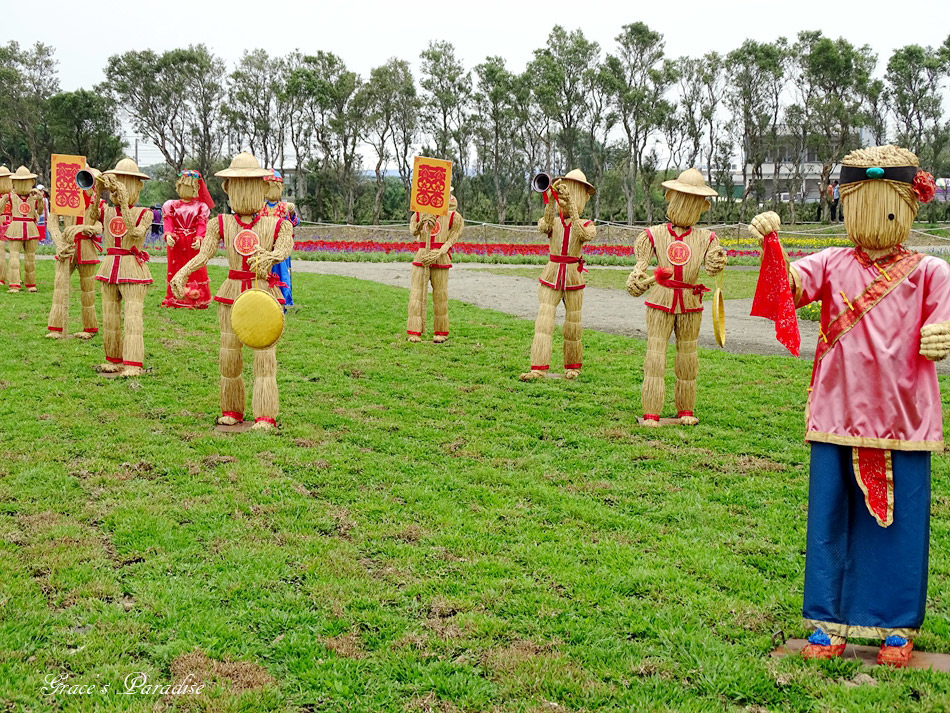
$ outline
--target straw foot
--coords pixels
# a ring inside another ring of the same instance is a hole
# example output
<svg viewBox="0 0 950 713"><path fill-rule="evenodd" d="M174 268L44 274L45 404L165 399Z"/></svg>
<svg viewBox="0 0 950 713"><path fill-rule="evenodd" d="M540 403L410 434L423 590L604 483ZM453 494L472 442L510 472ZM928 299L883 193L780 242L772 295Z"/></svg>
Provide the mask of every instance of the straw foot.
<svg viewBox="0 0 950 713"><path fill-rule="evenodd" d="M690 415L687 415L679 417L679 424L687 426L693 426L698 425L699 421L697 417Z"/></svg>
<svg viewBox="0 0 950 713"><path fill-rule="evenodd" d="M267 421L258 421L252 426L252 430L263 431L269 431L274 429L275 425Z"/></svg>
<svg viewBox="0 0 950 713"><path fill-rule="evenodd" d="M62 332L56 331L48 331L45 337L48 339L62 339L64 336Z"/></svg>
<svg viewBox="0 0 950 713"><path fill-rule="evenodd" d="M87 340L92 339L95 335L95 333L81 331L73 334L72 337L82 340Z"/></svg>
<svg viewBox="0 0 950 713"><path fill-rule="evenodd" d="M127 366L119 372L119 376L124 377L135 377L143 375L145 373L143 368L138 366Z"/></svg>
<svg viewBox="0 0 950 713"><path fill-rule="evenodd" d="M409 335L407 339L408 342L413 343L417 343L421 342L421 337L417 335Z"/></svg>
<svg viewBox="0 0 950 713"><path fill-rule="evenodd" d="M446 342L448 340L448 336L446 335L438 335L433 338L433 343L437 344L441 344Z"/></svg>
<svg viewBox="0 0 950 713"><path fill-rule="evenodd" d="M547 374L545 371L537 370L533 370L521 374L520 379L522 381L528 381L545 378Z"/></svg>
<svg viewBox="0 0 950 713"><path fill-rule="evenodd" d="M573 380L578 378L580 375L580 371L573 369L566 370L564 375L565 379Z"/></svg>
<svg viewBox="0 0 950 713"><path fill-rule="evenodd" d="M223 415L218 417L216 421L217 425L232 426L242 423L242 420L228 415Z"/></svg>
<svg viewBox="0 0 950 713"><path fill-rule="evenodd" d="M100 373L117 373L123 370L123 365L110 362L105 362L94 367L95 370Z"/></svg>
<svg viewBox="0 0 950 713"><path fill-rule="evenodd" d="M30 287L26 290L30 293L35 293L39 290L35 287Z"/></svg>
<svg viewBox="0 0 950 713"><path fill-rule="evenodd" d="M9 294L10 293L18 293L20 290L20 288L16 288L12 287L8 289Z"/></svg>

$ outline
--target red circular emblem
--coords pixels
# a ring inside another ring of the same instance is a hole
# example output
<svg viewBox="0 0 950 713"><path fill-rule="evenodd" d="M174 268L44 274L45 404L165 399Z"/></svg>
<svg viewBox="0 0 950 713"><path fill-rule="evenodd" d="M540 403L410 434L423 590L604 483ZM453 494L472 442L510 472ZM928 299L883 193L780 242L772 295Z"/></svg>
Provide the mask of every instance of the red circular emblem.
<svg viewBox="0 0 950 713"><path fill-rule="evenodd" d="M123 237L127 232L128 229L122 217L120 216L114 216L109 223L109 231L112 236L119 238Z"/></svg>
<svg viewBox="0 0 950 713"><path fill-rule="evenodd" d="M20 215L25 216L29 214L32 210L30 205L25 202L21 202L17 209Z"/></svg>
<svg viewBox="0 0 950 713"><path fill-rule="evenodd" d="M253 230L245 229L239 232L235 237L233 241L233 245L236 252L243 256L247 257L252 255L260 244L260 240L257 234Z"/></svg>
<svg viewBox="0 0 950 713"><path fill-rule="evenodd" d="M687 243L680 241L674 241L669 244L667 251L667 256L670 263L676 266L682 266L689 262L691 255L691 249Z"/></svg>
<svg viewBox="0 0 950 713"><path fill-rule="evenodd" d="M431 229L430 236L434 238L439 235L442 229L441 222L437 221L436 222Z"/></svg>

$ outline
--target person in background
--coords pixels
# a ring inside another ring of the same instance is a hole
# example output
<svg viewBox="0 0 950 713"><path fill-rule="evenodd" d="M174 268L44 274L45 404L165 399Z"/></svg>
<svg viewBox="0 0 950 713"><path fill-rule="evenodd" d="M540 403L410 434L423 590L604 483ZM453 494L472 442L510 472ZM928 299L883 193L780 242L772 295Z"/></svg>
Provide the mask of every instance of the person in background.
<svg viewBox="0 0 950 713"><path fill-rule="evenodd" d="M835 180L831 187L832 191L831 196L832 199L831 204L831 221L834 223L838 222L838 210L840 198L840 192L839 181Z"/></svg>
<svg viewBox="0 0 950 713"><path fill-rule="evenodd" d="M38 216L37 225L39 236L39 243L47 243L47 217L49 213L49 195L45 188L42 184L37 184L36 189L42 193L44 209L42 214Z"/></svg>

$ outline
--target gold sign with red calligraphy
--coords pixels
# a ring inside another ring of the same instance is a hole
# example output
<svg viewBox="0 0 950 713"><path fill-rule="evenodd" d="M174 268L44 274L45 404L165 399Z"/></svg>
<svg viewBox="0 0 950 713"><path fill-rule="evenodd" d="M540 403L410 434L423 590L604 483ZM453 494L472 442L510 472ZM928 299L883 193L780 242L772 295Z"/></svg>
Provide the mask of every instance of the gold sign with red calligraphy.
<svg viewBox="0 0 950 713"><path fill-rule="evenodd" d="M687 243L679 241L675 241L669 244L667 251L667 256L671 264L675 266L682 266L689 262L691 255L691 249Z"/></svg>
<svg viewBox="0 0 950 713"><path fill-rule="evenodd" d="M414 161L410 207L412 211L437 215L446 215L448 211L451 184L452 162L438 159L416 156Z"/></svg>
<svg viewBox="0 0 950 713"><path fill-rule="evenodd" d="M257 234L253 230L245 229L239 232L235 237L233 243L235 251L241 255L247 257L253 255L256 249L260 244L260 240Z"/></svg>
<svg viewBox="0 0 950 713"><path fill-rule="evenodd" d="M124 236L128 229L122 217L120 216L114 216L109 222L109 232L113 237L120 238Z"/></svg>
<svg viewBox="0 0 950 713"><path fill-rule="evenodd" d="M76 174L87 167L85 156L52 154L51 159L50 209L52 213L67 216L82 216L84 211L84 204L82 192L76 181Z"/></svg>

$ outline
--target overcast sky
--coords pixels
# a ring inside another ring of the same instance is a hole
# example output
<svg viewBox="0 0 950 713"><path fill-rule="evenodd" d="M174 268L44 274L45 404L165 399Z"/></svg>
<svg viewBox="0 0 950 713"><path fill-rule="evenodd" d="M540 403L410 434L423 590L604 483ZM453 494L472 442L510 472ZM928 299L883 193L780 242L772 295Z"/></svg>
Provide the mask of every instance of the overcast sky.
<svg viewBox="0 0 950 713"><path fill-rule="evenodd" d="M710 50L729 52L749 37L765 42L783 35L793 39L798 31L819 29L831 37L843 36L855 45L869 44L879 56L879 75L893 49L909 44L940 45L950 33L950 2L943 0L915 3L874 0L813 0L697 2L693 0L650 2L540 0L536 2L486 0L454 3L341 0L273 2L254 0L135 0L117 5L54 0L39 3L4 0L0 39L30 44L38 40L55 47L63 90L90 87L104 79L103 70L110 55L136 49L164 50L203 42L232 66L245 50L261 47L274 55L297 49L305 53L327 50L340 55L351 69L363 74L394 56L409 60L418 69L418 54L433 38L451 41L468 68L495 54L504 57L513 71L521 71L555 24L582 29L587 38L598 42L605 51L613 51L620 26L641 20L665 36L667 56L700 55ZM142 156L143 166L158 156Z"/></svg>

